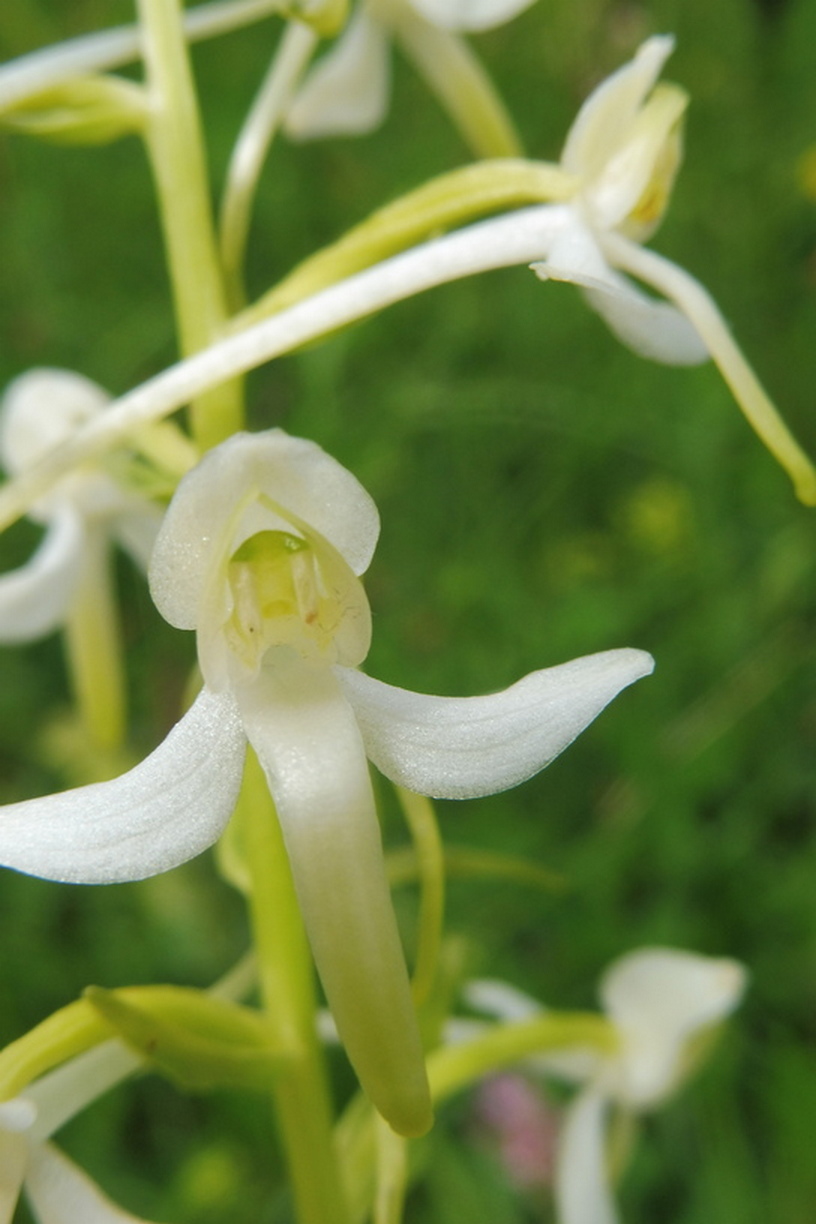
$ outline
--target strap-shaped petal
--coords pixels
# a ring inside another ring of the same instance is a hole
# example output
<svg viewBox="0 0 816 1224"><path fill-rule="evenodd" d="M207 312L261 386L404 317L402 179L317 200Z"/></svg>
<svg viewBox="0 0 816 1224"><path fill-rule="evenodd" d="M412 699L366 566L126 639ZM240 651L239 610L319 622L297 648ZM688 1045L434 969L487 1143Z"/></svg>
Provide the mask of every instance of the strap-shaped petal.
<svg viewBox="0 0 816 1224"><path fill-rule="evenodd" d="M580 286L589 305L598 313L618 339L639 355L651 360L673 365L694 365L709 359L708 348L689 319L672 304L646 295L628 279L610 267L594 234L576 215L556 236L546 260L530 265L540 279L571 283Z"/></svg>
<svg viewBox="0 0 816 1224"><path fill-rule="evenodd" d="M253 493L261 494L326 538L358 576L369 564L379 533L379 516L373 501L354 476L315 444L274 429L256 434L238 433L212 451L182 479L166 514L152 554L149 573L151 592L161 614L178 628L197 628L207 586L218 579L217 569L248 536L267 527L287 527L285 522L274 522L271 512L251 500Z"/></svg>
<svg viewBox="0 0 816 1224"><path fill-rule="evenodd" d="M458 31L478 31L493 28L511 20L531 5L534 0L410 0L413 7L432 24L446 29Z"/></svg>
<svg viewBox="0 0 816 1224"><path fill-rule="evenodd" d="M385 874L380 834L364 751L355 718L330 669L310 665L289 651L275 650L256 681L240 688L237 694L246 732L265 772L278 812L301 908L317 966L340 1036L366 1093L393 1128L404 1134L420 1134L431 1124L430 1097L405 963Z"/></svg>
<svg viewBox="0 0 816 1224"><path fill-rule="evenodd" d="M618 1218L611 1192L606 1166L605 1141L605 1114L608 1107L603 1095L591 1089L581 1093L569 1107L560 1136L555 1175L555 1194L559 1224L615 1224Z"/></svg>
<svg viewBox="0 0 816 1224"><path fill-rule="evenodd" d="M681 950L668 948L646 948L622 957L609 968L602 979L600 993L604 1009L620 1030L624 1048L619 1059L620 1080L615 1093L629 1103L641 1107L656 1103L670 1092L684 1071L685 1046L695 1033L720 1021L738 1005L745 987L746 975L743 966L734 960L712 958Z"/></svg>
<svg viewBox="0 0 816 1224"><path fill-rule="evenodd" d="M653 660L649 654L632 648L595 654L531 674L504 691L489 696L462 698L429 696L386 685L354 670L334 669L356 713L368 756L388 778L416 792L440 798L469 798L491 794L512 787L539 772L564 750L622 689L653 670Z"/></svg>
<svg viewBox="0 0 816 1224"><path fill-rule="evenodd" d="M232 695L214 694L205 689L187 714L152 754L130 771L116 779L0 808L0 864L34 875L73 883L109 883L140 879L166 871L200 853L217 839L232 814L241 782L246 741Z"/></svg>
<svg viewBox="0 0 816 1224"><path fill-rule="evenodd" d="M84 1172L55 1147L49 1144L35 1146L32 1150L25 1185L26 1192L38 1224L133 1224L149 1224L115 1205Z"/></svg>
<svg viewBox="0 0 816 1224"><path fill-rule="evenodd" d="M83 521L71 505L65 504L58 509L48 524L44 538L29 561L21 567L0 576L0 642L10 644L30 641L51 633L64 622L81 570L81 556L85 537Z"/></svg>
<svg viewBox="0 0 816 1224"><path fill-rule="evenodd" d="M384 28L360 7L332 50L318 62L310 72L290 105L284 127L289 138L302 141L336 135L363 134L374 130L383 121L388 107L391 74L389 40Z"/></svg>

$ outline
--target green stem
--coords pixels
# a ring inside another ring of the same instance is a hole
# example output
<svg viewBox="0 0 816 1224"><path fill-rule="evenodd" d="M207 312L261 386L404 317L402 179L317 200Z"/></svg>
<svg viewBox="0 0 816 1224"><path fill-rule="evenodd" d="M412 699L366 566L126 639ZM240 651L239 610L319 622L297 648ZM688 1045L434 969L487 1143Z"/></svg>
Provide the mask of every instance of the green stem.
<svg viewBox="0 0 816 1224"><path fill-rule="evenodd" d="M290 1170L299 1224L348 1224L348 1213L333 1140L331 1111L323 1058L316 1033L316 1003L310 953L301 918L277 815L261 769L253 752L249 749L244 779L244 802L246 862L251 876L250 908L255 937L262 1001L277 1045L286 1052L286 1067L277 1078L273 1097L282 1140Z"/></svg>
<svg viewBox="0 0 816 1224"><path fill-rule="evenodd" d="M150 113L146 130L146 142L156 185L182 351L185 356L204 348L220 334L228 314L220 269L209 195L204 148L194 83L190 66L179 0L137 0L143 37L146 79L150 96ZM202 449L210 448L243 426L241 382L235 379L203 394L191 404L191 421L194 438Z"/></svg>
<svg viewBox="0 0 816 1224"><path fill-rule="evenodd" d="M94 744L104 750L114 750L122 744L125 719L125 684L117 605L113 584L111 545L106 532L101 526L92 524L88 527L81 572L65 628L65 640L72 685L82 721Z"/></svg>
<svg viewBox="0 0 816 1224"><path fill-rule="evenodd" d="M243 264L251 220L252 208L262 168L272 142L299 81L317 44L317 35L312 29L294 20L288 24L272 64L251 108L235 146L228 169L221 210L220 227L221 259L229 297L235 310L244 304Z"/></svg>

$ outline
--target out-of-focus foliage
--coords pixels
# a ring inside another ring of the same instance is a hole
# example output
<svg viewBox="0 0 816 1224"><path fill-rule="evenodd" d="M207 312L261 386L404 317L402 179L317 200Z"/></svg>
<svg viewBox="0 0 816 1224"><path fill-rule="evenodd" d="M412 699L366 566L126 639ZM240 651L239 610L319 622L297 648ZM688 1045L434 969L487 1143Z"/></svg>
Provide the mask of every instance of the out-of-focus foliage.
<svg viewBox="0 0 816 1224"><path fill-rule="evenodd" d="M427 692L474 693L502 687L527 671L591 651L632 644L655 654L657 673L626 694L546 773L506 796L440 807L445 836L530 857L565 873L572 885L564 896L472 881L451 886L449 922L474 972L503 975L561 1007L591 1006L598 971L627 948L658 942L743 959L753 976L747 1002L715 1060L682 1102L649 1123L620 1197L626 1219L674 1224L805 1224L816 1200L812 1137L816 1106L816 666L816 518L794 501L786 479L750 432L712 366L677 371L647 364L620 347L569 286L541 283L521 268L434 291L252 376L253 423L311 436L362 479L382 510L383 538L366 583L377 620L371 674ZM651 32L675 31L679 45L665 73L691 92L686 157L670 210L652 244L705 281L805 448L816 453L813 338L816 333L816 8L807 0L768 5L748 0L541 0L516 21L477 40L533 155L553 157L585 92ZM34 364L68 366L119 393L174 359L173 330L148 170L135 138L100 149L57 148L10 136L0 141L0 384ZM4 873L1 880L0 1039L8 1041L92 982L107 986L161 980L205 985L240 955L245 939L243 909L205 857L166 877L104 889L50 885ZM103 1101L65 1133L65 1146L136 1212L191 1224L286 1220L263 1105L234 1094L201 1101L148 1081ZM263 179L250 248L249 282L257 294L309 252L397 194L466 159L465 150L410 72L399 65L388 126L370 138L274 149ZM65 684L57 641L0 652L0 777L5 801L69 784ZM469 1104L458 1101L443 1118L424 1189L408 1206L416 1224L508 1224L542 1218L544 1206L520 1204L472 1142ZM159 619L137 574L121 563L135 745L153 746L175 716L194 645ZM270 22L195 49L215 186L279 30ZM128 3L32 1L3 6L0 51L4 57L131 15ZM4 569L28 555L37 531L21 524L0 541ZM395 844L407 836L389 810L386 835ZM348 1073L338 1065L338 1093L349 1089Z"/></svg>

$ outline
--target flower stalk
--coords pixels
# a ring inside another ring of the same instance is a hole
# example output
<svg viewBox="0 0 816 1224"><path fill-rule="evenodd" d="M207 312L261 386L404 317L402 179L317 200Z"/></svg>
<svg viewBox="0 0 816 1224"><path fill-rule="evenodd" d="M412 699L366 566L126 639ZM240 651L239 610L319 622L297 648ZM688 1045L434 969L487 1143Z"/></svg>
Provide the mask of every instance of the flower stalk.
<svg viewBox="0 0 816 1224"><path fill-rule="evenodd" d="M228 315L209 196L203 139L179 0L139 0L139 11L144 40L144 61L151 108L144 134L157 189L158 205L165 243L182 353L188 355L204 348L218 336ZM206 389L191 403L191 423L194 440L205 451L243 426L243 408L240 382L232 380Z"/></svg>

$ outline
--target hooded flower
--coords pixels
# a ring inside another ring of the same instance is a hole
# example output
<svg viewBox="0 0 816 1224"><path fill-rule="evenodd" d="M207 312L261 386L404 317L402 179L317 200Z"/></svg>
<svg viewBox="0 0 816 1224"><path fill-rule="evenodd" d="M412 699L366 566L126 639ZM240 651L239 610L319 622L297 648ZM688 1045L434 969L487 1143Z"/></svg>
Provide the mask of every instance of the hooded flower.
<svg viewBox="0 0 816 1224"><path fill-rule="evenodd" d="M362 0L335 46L314 66L289 107L285 127L291 138L305 140L335 135L360 135L376 129L386 117L391 89L390 43L393 38L416 65L476 151L485 155L514 153L514 138L483 70L458 34L462 32L478 32L503 24L530 6L533 0Z"/></svg>
<svg viewBox="0 0 816 1224"><path fill-rule="evenodd" d="M612 1196L606 1151L607 1120L612 1108L636 1115L656 1108L671 1095L694 1066L702 1037L737 1008L745 988L746 972L740 963L667 948L647 948L627 954L612 964L601 979L600 994L603 1008L618 1034L618 1049L610 1056L584 1048L543 1055L530 1062L539 1071L583 1085L566 1111L556 1160L555 1187L559 1224L615 1224L617 1214ZM466 995L471 1006L510 1022L530 1018L543 1009L527 997L499 982L472 983Z"/></svg>
<svg viewBox="0 0 816 1224"><path fill-rule="evenodd" d="M380 527L375 505L354 477L315 445L274 431L234 437L212 451L182 481L165 517L150 564L150 587L160 611L174 626L196 630L204 688L196 703L152 756L125 776L105 783L0 809L0 862L35 875L77 882L108 882L142 878L171 868L210 846L221 833L237 801L247 740L258 755L277 808L314 957L342 1040L368 1094L394 1128L414 1134L429 1125L430 1112L419 1038L387 883L367 757L391 780L416 792L450 799L481 796L515 785L536 773L560 753L621 689L652 670L652 658L636 650L613 650L532 674L494 696L459 699L427 696L384 685L357 670L370 648L371 614L359 577L369 565Z"/></svg>
<svg viewBox="0 0 816 1224"><path fill-rule="evenodd" d="M0 1104L0 1224L11 1224L20 1192L24 1190L37 1224L136 1224L148 1224L119 1208L106 1197L84 1172L48 1141L52 1133L138 1066L141 1061L117 1042L108 1042L70 1061L31 1084L20 1096Z"/></svg>

